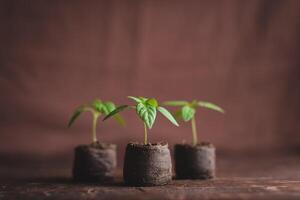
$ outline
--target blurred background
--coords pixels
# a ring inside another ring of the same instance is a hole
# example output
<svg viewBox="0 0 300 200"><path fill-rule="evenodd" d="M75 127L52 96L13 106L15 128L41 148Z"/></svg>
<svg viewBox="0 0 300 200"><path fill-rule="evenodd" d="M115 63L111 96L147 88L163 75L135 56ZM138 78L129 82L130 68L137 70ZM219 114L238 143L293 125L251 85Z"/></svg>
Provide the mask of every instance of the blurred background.
<svg viewBox="0 0 300 200"><path fill-rule="evenodd" d="M300 1L295 0L217 1L142 1L138 0L118 1L68 1L0 0L0 7L0 147L0 165L18 168L36 166L60 166L71 167L74 147L80 144L87 144L91 142L91 114L84 113L69 130L66 123L76 107L97 98L114 101L118 104L129 103L126 95L155 97L161 102L167 100L204 100L214 102L227 110L225 115L210 110L200 109L197 114L197 121L199 140L213 142L221 155L273 155L285 152L297 152L300 146L300 65ZM122 167L122 159L125 145L131 141L143 141L143 125L132 110L122 113L128 124L124 128L120 127L112 120L98 124L98 137L100 141L118 144L119 167ZM149 135L150 142L167 141L172 149L175 143L191 141L191 128L189 123L182 123L178 129L160 115Z"/></svg>

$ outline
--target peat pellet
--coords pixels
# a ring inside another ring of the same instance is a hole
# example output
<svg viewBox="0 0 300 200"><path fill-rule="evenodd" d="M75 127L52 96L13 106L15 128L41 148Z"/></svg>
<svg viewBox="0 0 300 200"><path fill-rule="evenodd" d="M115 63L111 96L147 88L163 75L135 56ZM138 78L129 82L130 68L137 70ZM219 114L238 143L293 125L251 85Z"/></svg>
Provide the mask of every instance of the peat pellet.
<svg viewBox="0 0 300 200"><path fill-rule="evenodd" d="M116 153L116 145L112 144L94 143L90 145L81 145L75 148L75 155L73 167L73 177L75 181L99 182L104 182L113 180L115 169L117 164Z"/></svg>
<svg viewBox="0 0 300 200"><path fill-rule="evenodd" d="M124 180L126 185L135 186L154 186L165 185L169 183L172 179L172 166L170 152L168 148L168 144L166 143L149 144L145 145L136 143L129 143L126 148L124 164L123 173Z"/></svg>
<svg viewBox="0 0 300 200"><path fill-rule="evenodd" d="M216 166L215 161L215 147L210 143L201 143L196 145L184 144L176 144L174 148L174 154L176 178L179 179L209 179L215 177L215 170Z"/></svg>

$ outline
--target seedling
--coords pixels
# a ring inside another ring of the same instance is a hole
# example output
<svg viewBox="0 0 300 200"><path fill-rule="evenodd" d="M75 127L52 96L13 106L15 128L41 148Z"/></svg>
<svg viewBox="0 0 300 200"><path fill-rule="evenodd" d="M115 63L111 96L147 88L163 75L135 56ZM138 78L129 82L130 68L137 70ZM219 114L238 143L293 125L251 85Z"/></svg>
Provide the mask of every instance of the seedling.
<svg viewBox="0 0 300 200"><path fill-rule="evenodd" d="M174 113L177 119L180 119L186 122L191 121L192 131L192 136L193 145L194 145L198 144L198 140L197 133L195 116L197 107L198 108L201 107L217 111L223 113L225 113L225 111L220 107L215 104L208 102L195 100L191 102L185 101L168 101L163 103L164 105L171 106L182 107Z"/></svg>
<svg viewBox="0 0 300 200"><path fill-rule="evenodd" d="M157 100L153 98L138 97L128 96L128 98L134 101L135 101L136 105L135 106L123 105L118 107L106 116L103 120L105 120L128 108L130 108L135 109L137 114L144 124L144 145L148 144L148 129L151 129L155 121L156 116L157 112L158 111L176 126L179 126L177 122L170 112L168 110L163 107L159 106Z"/></svg>
<svg viewBox="0 0 300 200"><path fill-rule="evenodd" d="M74 112L68 123L68 127L70 127L77 118L84 112L91 112L92 116L92 139L93 143L97 142L98 141L97 139L96 130L98 118L103 114L106 115L108 114L116 108L115 104L112 102L104 102L99 99L97 99L92 102L91 103L82 105L77 108ZM121 125L124 125L125 123L121 116L118 114L117 114L113 116L116 121Z"/></svg>

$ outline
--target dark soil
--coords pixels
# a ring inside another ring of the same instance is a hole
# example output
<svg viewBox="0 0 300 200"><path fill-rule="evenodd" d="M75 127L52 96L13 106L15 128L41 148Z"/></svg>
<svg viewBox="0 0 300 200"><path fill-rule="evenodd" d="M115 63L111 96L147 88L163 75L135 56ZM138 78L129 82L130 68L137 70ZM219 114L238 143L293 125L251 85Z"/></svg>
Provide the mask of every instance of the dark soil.
<svg viewBox="0 0 300 200"><path fill-rule="evenodd" d="M215 177L215 148L212 144L207 142L204 142L196 145L186 144L176 144L174 148L174 154L176 178L181 179L209 179Z"/></svg>
<svg viewBox="0 0 300 200"><path fill-rule="evenodd" d="M165 185L169 183L172 179L172 168L170 152L167 143L163 143L149 144L145 145L136 143L129 143L126 148L123 172L124 180L127 185L136 186L152 186Z"/></svg>
<svg viewBox="0 0 300 200"><path fill-rule="evenodd" d="M93 143L89 145L81 145L75 148L75 155L73 169L73 177L75 181L96 182L105 182L113 180L114 174L115 169L117 164L116 153L116 145L112 144L98 143Z"/></svg>

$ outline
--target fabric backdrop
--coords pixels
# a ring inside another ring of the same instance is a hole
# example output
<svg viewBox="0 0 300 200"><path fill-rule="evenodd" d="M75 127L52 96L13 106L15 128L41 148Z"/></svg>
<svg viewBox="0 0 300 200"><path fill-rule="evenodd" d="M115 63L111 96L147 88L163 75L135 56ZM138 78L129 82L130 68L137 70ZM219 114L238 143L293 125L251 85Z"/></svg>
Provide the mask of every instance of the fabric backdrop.
<svg viewBox="0 0 300 200"><path fill-rule="evenodd" d="M126 95L155 97L161 102L167 100L191 100L195 99L211 101L223 107L226 111L225 115L203 109L198 110L197 123L200 140L213 142L220 151L237 152L271 152L283 149L287 150L299 147L300 115L300 59L299 55L300 43L300 1L294 0L216 1L92 1L64 1L1 0L0 5L0 93L0 158L16 159L22 157L31 157L53 159L72 160L73 148L79 144L91 143L91 116L87 113L82 115L70 129L66 128L68 120L74 109L79 105L97 98L114 101L118 104L131 102L126 99ZM117 143L121 161L125 144L131 141L143 141L143 125L132 110L122 113L127 122L126 128L119 127L113 120L98 125L98 139L104 142ZM158 116L154 127L149 133L149 142L168 141L171 147L174 143L191 140L191 128L189 123L182 123L178 129L161 116Z"/></svg>

